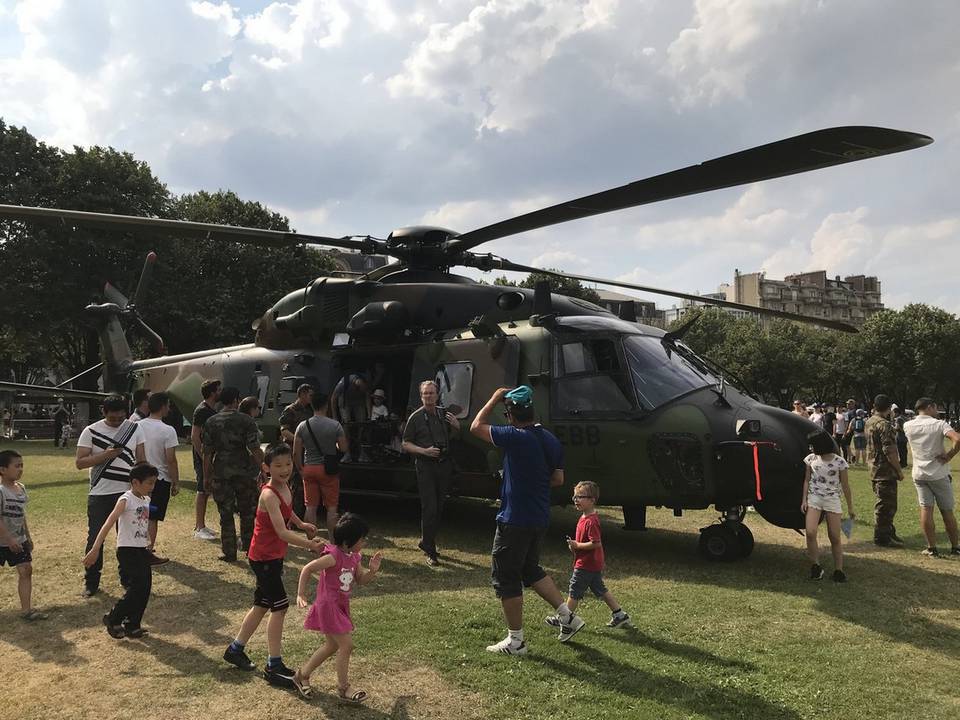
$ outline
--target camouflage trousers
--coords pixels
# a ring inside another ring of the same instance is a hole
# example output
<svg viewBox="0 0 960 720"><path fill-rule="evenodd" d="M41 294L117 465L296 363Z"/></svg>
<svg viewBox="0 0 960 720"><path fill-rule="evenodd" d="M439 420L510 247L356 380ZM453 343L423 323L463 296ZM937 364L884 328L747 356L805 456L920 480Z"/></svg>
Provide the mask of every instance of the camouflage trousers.
<svg viewBox="0 0 960 720"><path fill-rule="evenodd" d="M259 495L259 491L255 477L234 476L226 478L214 478L212 496L217 505L220 517L222 551L226 558L236 559L238 547L234 514L240 514L240 549L247 550L253 534L256 510Z"/></svg>
<svg viewBox="0 0 960 720"><path fill-rule="evenodd" d="M894 478L877 478L872 480L873 491L876 497L875 510L875 523L874 540L883 543L887 543L896 532L893 523L898 504L898 481Z"/></svg>

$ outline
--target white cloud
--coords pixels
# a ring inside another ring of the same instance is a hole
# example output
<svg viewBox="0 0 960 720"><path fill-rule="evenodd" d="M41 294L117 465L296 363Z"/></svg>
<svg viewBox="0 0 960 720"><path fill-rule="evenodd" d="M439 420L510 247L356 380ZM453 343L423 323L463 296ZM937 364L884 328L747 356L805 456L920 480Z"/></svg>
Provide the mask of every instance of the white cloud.
<svg viewBox="0 0 960 720"><path fill-rule="evenodd" d="M782 273L821 267L832 274L876 273L891 305L905 298L940 300L958 296L945 272L960 245L955 179L960 169L960 57L952 31L960 22L960 5L936 2L921 12L893 0L849 0L843 3L788 0L298 0L230 5L230 0L0 1L0 110L3 118L56 145L110 145L137 153L176 192L225 187L286 212L301 231L330 235L368 233L383 237L395 227L424 222L466 231L556 203L793 134L836 124L877 124L929 132L938 139L932 149L596 217L499 240L476 248L524 263L565 264L593 275L634 278L643 284L706 292L731 279L734 268Z"/></svg>

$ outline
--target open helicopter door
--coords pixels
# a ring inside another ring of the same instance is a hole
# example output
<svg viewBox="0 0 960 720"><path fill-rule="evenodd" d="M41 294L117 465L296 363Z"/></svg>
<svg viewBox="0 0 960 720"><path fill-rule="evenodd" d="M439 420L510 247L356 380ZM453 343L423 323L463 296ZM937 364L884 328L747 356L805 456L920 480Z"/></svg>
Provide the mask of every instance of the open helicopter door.
<svg viewBox="0 0 960 720"><path fill-rule="evenodd" d="M459 473L457 484L460 494L485 496L491 493L490 479L491 467L487 456L489 448L480 446L470 438L469 424L494 391L501 386L515 387L519 383L520 341L514 336L501 336L495 339L467 339L428 343L417 347L414 357L409 394L409 408L414 409L420 406L419 383L425 380L437 381L440 394L440 404L460 420L460 432L451 434L454 441L451 452Z"/></svg>

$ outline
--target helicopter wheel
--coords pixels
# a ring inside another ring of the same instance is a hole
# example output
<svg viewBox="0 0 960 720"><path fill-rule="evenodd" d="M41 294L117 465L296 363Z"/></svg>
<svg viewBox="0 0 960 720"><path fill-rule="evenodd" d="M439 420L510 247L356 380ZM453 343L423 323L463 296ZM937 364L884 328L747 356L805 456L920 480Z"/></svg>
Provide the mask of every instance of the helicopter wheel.
<svg viewBox="0 0 960 720"><path fill-rule="evenodd" d="M755 543L753 534L746 525L740 524L737 529L736 534L739 547L739 558L746 558L750 556L754 548Z"/></svg>
<svg viewBox="0 0 960 720"><path fill-rule="evenodd" d="M742 556L741 542L738 533L726 524L719 523L702 528L699 543L699 551L705 559L713 561L731 561Z"/></svg>

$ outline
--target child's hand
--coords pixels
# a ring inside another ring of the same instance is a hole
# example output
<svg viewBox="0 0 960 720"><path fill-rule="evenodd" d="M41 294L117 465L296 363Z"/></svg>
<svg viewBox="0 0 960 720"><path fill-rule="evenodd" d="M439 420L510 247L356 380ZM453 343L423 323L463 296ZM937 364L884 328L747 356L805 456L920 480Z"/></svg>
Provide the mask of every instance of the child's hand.
<svg viewBox="0 0 960 720"><path fill-rule="evenodd" d="M313 552L319 555L324 551L325 543L321 541L313 541L309 549Z"/></svg>
<svg viewBox="0 0 960 720"><path fill-rule="evenodd" d="M15 540L12 540L8 547L12 553L18 554L22 552L23 546Z"/></svg>
<svg viewBox="0 0 960 720"><path fill-rule="evenodd" d="M378 551L372 557L369 563L369 569L371 572L375 572L379 571L383 555L382 552Z"/></svg>
<svg viewBox="0 0 960 720"><path fill-rule="evenodd" d="M305 531L307 538L313 540L317 533L317 529L315 525L308 523L303 523L300 528Z"/></svg>
<svg viewBox="0 0 960 720"><path fill-rule="evenodd" d="M567 543L568 549L572 552L576 552L578 543L574 539L567 537Z"/></svg>
<svg viewBox="0 0 960 720"><path fill-rule="evenodd" d="M86 554L83 559L83 563L84 567L88 569L93 566L96 562L98 553L94 550L92 550Z"/></svg>
<svg viewBox="0 0 960 720"><path fill-rule="evenodd" d="M297 594L297 606L300 608L306 608L309 604L308 600L303 595Z"/></svg>
<svg viewBox="0 0 960 720"><path fill-rule="evenodd" d="M808 508L808 504L806 500L804 500L801 504L801 512L805 514L807 512Z"/></svg>

